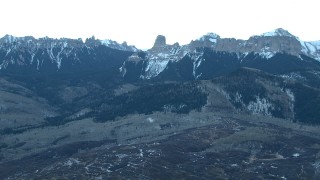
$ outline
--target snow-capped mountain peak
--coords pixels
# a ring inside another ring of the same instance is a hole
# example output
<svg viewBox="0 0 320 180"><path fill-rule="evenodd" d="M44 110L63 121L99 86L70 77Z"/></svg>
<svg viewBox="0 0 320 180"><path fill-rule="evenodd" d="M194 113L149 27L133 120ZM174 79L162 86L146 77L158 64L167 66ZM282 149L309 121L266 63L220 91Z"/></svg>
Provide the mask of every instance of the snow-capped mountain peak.
<svg viewBox="0 0 320 180"><path fill-rule="evenodd" d="M221 37L217 34L213 33L206 33L208 34L204 35L197 39L199 41L203 41L208 40L215 43L217 42L215 41Z"/></svg>
<svg viewBox="0 0 320 180"><path fill-rule="evenodd" d="M191 44L185 45L188 46L191 51L192 51L197 48L200 47L204 47L215 48L215 47L217 43L220 38L221 37L217 34L213 33L208 33L204 35L199 38L195 39L197 40L193 40L189 43Z"/></svg>
<svg viewBox="0 0 320 180"><path fill-rule="evenodd" d="M282 28L278 28L272 31L261 34L260 36L268 37L279 36L296 37L294 36L286 30Z"/></svg>
<svg viewBox="0 0 320 180"><path fill-rule="evenodd" d="M268 32L267 32L257 36L253 36L248 39L245 44L245 48L247 52L255 52L264 57L267 59L271 58L276 54L280 52L284 52L295 56L300 56L300 54L304 54L308 56L312 56L314 59L314 56L309 53L307 49L302 46L306 46L305 43L295 36L286 30L282 28L278 28L272 31Z"/></svg>
<svg viewBox="0 0 320 180"><path fill-rule="evenodd" d="M104 40L100 40L101 44L111 48L120 50L129 51L135 52L139 50L134 46L128 45L126 44L128 43L124 42L121 44L115 41L108 39Z"/></svg>

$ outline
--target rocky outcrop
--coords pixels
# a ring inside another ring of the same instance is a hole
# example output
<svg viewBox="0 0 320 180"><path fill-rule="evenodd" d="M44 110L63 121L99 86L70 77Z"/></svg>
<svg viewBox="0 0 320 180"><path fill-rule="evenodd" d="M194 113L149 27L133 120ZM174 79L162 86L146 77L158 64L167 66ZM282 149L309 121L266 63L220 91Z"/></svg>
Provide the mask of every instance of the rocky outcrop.
<svg viewBox="0 0 320 180"><path fill-rule="evenodd" d="M308 56L317 60L320 60L320 42L303 42L297 37L291 34L287 31L281 28L280 28L273 31L250 37L248 40L240 40L232 38L218 39L214 50L219 51L223 51L239 53L245 53L247 54L253 52L265 57L265 58L269 58L273 57L277 53L285 53L296 56L300 56L302 54Z"/></svg>
<svg viewBox="0 0 320 180"><path fill-rule="evenodd" d="M166 46L166 37L162 35L158 35L156 39L153 47L151 48L153 49L160 48Z"/></svg>
<svg viewBox="0 0 320 180"><path fill-rule="evenodd" d="M233 38L223 39L219 39L215 48L215 50L220 51L232 52L239 53L247 53L254 52L258 53L262 55L267 54L269 54L268 58L279 52L284 52L293 55L298 56L303 53L301 51L302 48L300 43L297 39L293 37L278 36L272 37L254 36L252 37L251 37L247 40L238 40Z"/></svg>

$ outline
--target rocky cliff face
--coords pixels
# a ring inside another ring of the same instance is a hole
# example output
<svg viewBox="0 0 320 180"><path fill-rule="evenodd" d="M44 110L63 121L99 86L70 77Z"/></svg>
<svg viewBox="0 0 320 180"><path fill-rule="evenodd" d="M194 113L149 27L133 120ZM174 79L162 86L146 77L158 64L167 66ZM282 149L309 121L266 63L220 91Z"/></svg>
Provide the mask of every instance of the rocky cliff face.
<svg viewBox="0 0 320 180"><path fill-rule="evenodd" d="M46 37L37 39L31 36L23 37L16 37L7 35L0 39L0 69L5 70L13 66L17 66L21 67L26 66L31 66L33 69L40 70L49 66L57 71L61 69L63 64L83 64L88 59L94 59L99 62L104 57L97 57L101 54L105 54L112 49L133 52L137 50L134 46L129 46L125 43L119 45L116 41L106 40L102 41L94 38L95 37L89 38L84 42L80 39L66 39L68 38L55 39Z"/></svg>
<svg viewBox="0 0 320 180"><path fill-rule="evenodd" d="M281 28L271 32L265 33L259 36L251 36L248 40L224 39L219 39L215 50L219 51L236 52L247 53L254 52L258 53L262 56L269 58L280 52L284 52L292 55L299 56L300 54L304 54L312 57L312 55L302 51L303 48L301 44L302 42L296 37L292 35L287 31Z"/></svg>
<svg viewBox="0 0 320 180"><path fill-rule="evenodd" d="M211 66L233 69L233 67L223 67L225 66L229 66L227 61L231 58L232 64L238 66L245 66L249 63L252 67L261 69L261 65L265 63L270 63L277 66L284 65L282 62L278 61L278 65L272 61L262 61L259 65L257 60L279 59L278 54L284 54L288 55L286 59L295 59L288 63L302 63L300 62L294 62L298 59L303 60L307 57L320 61L320 42L304 42L284 29L279 28L273 31L257 36L253 36L246 40L242 40L231 38L222 38L218 35L213 33L209 33L197 39L190 42L189 44L180 46L179 44L167 45L165 37L161 35L157 37L153 47L145 52L144 58L138 58L137 54L132 55L123 65L121 68L122 75L126 76L126 72L131 71L126 68L126 66L133 63L129 61L135 60L135 64L140 64L139 69L140 72L139 79L151 79L156 77L161 73L170 67L170 65L180 63L179 61L183 59L189 59L192 73L195 79L199 78L201 73L199 70L200 65L213 60L216 62ZM216 54L207 55L203 52L208 52L208 50L213 52ZM225 65L220 66L216 66L222 63ZM298 68L298 66L295 66L290 69ZM225 54L219 54L218 52L224 52Z"/></svg>

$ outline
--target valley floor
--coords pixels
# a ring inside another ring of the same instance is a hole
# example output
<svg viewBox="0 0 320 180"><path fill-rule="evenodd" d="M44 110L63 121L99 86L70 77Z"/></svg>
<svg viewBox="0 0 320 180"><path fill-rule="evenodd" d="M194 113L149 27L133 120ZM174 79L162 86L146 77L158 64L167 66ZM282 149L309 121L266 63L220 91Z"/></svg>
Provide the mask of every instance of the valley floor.
<svg viewBox="0 0 320 180"><path fill-rule="evenodd" d="M316 179L320 178L320 135L319 127L295 124L287 120L256 116L252 116L230 113L195 112L193 111L188 114L160 113L155 113L148 115L129 115L116 121L97 123L89 119L71 122L64 125L53 127L47 127L29 130L19 134L6 135L1 137L1 143L7 145L1 147L0 179L105 179L109 178L122 179L206 179L214 178L219 179Z"/></svg>

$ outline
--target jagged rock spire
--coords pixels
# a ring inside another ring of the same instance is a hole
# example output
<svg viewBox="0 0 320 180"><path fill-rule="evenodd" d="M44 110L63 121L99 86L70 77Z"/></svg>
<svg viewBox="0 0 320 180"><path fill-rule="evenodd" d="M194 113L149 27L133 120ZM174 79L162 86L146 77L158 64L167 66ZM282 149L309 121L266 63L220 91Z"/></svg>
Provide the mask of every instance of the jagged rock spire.
<svg viewBox="0 0 320 180"><path fill-rule="evenodd" d="M161 35L158 35L155 41L153 48L155 48L162 47L166 45L166 40L165 36Z"/></svg>

